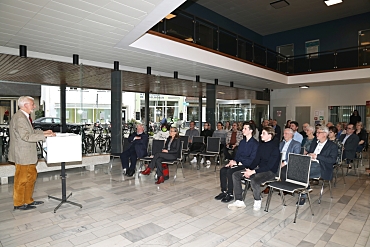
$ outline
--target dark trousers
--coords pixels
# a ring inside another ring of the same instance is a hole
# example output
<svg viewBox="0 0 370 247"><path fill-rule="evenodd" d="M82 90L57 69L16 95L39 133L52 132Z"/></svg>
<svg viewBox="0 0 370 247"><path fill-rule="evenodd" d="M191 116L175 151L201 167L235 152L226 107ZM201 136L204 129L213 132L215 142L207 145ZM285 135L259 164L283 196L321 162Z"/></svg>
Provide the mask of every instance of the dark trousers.
<svg viewBox="0 0 370 247"><path fill-rule="evenodd" d="M234 168L224 167L220 169L220 179L221 191L224 192L226 191L227 193L232 194L233 192L233 181L232 176L234 172L237 172L245 169L245 167L243 166L238 166Z"/></svg>
<svg viewBox="0 0 370 247"><path fill-rule="evenodd" d="M153 170L155 166L157 169L157 175L159 176L163 176L163 173L162 162L167 161L173 161L177 159L177 157L175 154L161 153L163 152L155 154L152 160L149 165L149 167L152 171Z"/></svg>
<svg viewBox="0 0 370 247"><path fill-rule="evenodd" d="M223 150L225 159L232 160L234 159L238 148L237 146L233 149L231 150L231 154L229 153L230 149L229 148L228 150L226 145Z"/></svg>
<svg viewBox="0 0 370 247"><path fill-rule="evenodd" d="M261 200L261 183L274 179L276 174L271 171L266 171L268 172L263 172L254 174L250 177L250 181L251 187L253 191L253 195L255 200ZM233 179L234 189L235 200L242 200L242 189L241 180L243 176L244 175L240 172L236 172L232 174Z"/></svg>
<svg viewBox="0 0 370 247"><path fill-rule="evenodd" d="M131 162L130 169L135 171L137 159L137 155L134 147L133 147L121 153L120 157L122 165L122 169L126 169L129 168L129 159Z"/></svg>

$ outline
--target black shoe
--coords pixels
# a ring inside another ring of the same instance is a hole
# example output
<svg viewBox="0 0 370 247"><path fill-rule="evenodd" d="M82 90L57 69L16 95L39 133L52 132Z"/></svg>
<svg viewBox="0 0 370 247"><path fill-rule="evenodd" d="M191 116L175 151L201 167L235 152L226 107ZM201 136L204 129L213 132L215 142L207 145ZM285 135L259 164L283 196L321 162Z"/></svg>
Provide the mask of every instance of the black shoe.
<svg viewBox="0 0 370 247"><path fill-rule="evenodd" d="M45 203L42 201L34 201L31 203L27 205L35 206L40 205Z"/></svg>
<svg viewBox="0 0 370 247"><path fill-rule="evenodd" d="M34 206L30 206L32 205L24 204L26 205L18 206L14 206L14 210L27 210L33 209L37 208Z"/></svg>
<svg viewBox="0 0 370 247"><path fill-rule="evenodd" d="M222 200L225 196L226 198L227 193L223 192L221 193L214 198L217 200Z"/></svg>
<svg viewBox="0 0 370 247"><path fill-rule="evenodd" d="M306 198L301 197L300 201L295 204L297 205L298 203L298 206L304 206L306 201Z"/></svg>
<svg viewBox="0 0 370 247"><path fill-rule="evenodd" d="M135 170L133 169L129 169L126 174L128 177L132 177L135 173Z"/></svg>
<svg viewBox="0 0 370 247"><path fill-rule="evenodd" d="M348 165L348 169L352 169L352 166L350 165Z"/></svg>
<svg viewBox="0 0 370 247"><path fill-rule="evenodd" d="M227 203L233 200L234 200L234 199L233 195L231 195L227 193L227 195L220 201L226 203Z"/></svg>

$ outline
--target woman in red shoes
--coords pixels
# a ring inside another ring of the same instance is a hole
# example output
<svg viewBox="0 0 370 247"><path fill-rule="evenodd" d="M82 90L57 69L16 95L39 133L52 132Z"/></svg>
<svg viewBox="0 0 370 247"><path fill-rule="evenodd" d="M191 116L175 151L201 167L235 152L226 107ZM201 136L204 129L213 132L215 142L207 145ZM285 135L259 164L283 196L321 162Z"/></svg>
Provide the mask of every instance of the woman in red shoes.
<svg viewBox="0 0 370 247"><path fill-rule="evenodd" d="M157 169L157 173L158 179L156 183L157 184L163 183L164 181L163 171L162 164L163 161L172 161L177 159L178 153L181 148L181 142L179 136L179 134L177 128L171 126L170 131L170 135L167 139L164 148L163 148L161 153L159 153L155 154L152 160L149 165L145 170L141 172L144 175L149 175L152 169L153 170L155 166Z"/></svg>

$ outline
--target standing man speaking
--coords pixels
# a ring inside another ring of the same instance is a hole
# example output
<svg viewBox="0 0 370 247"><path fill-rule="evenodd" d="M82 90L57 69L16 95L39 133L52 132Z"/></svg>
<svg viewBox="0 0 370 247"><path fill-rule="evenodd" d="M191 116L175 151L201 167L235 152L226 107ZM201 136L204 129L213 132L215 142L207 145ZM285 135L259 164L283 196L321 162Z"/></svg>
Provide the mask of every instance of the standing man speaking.
<svg viewBox="0 0 370 247"><path fill-rule="evenodd" d="M11 120L9 128L10 139L9 148L9 161L14 162L15 166L14 187L13 192L14 210L27 210L36 208L35 206L45 203L42 201L34 201L32 197L37 175L36 165L38 160L37 155L36 143L39 141L44 141L45 137L56 136L51 130L44 131L40 130L34 130L32 124L31 114L35 108L34 99L28 96L21 96L18 100L18 106L20 109L14 115Z"/></svg>

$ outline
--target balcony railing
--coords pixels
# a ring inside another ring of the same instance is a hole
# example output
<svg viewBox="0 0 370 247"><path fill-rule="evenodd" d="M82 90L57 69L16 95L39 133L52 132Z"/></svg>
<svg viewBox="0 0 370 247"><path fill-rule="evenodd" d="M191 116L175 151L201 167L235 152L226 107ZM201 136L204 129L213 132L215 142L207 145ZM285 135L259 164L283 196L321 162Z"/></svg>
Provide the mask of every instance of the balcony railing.
<svg viewBox="0 0 370 247"><path fill-rule="evenodd" d="M151 30L199 45L209 49L217 51L249 62L284 74L296 74L338 70L370 66L370 44L361 46L307 54L288 57L254 42L242 36L222 28L210 22L180 10L171 13L175 16L165 18L151 29Z"/></svg>

